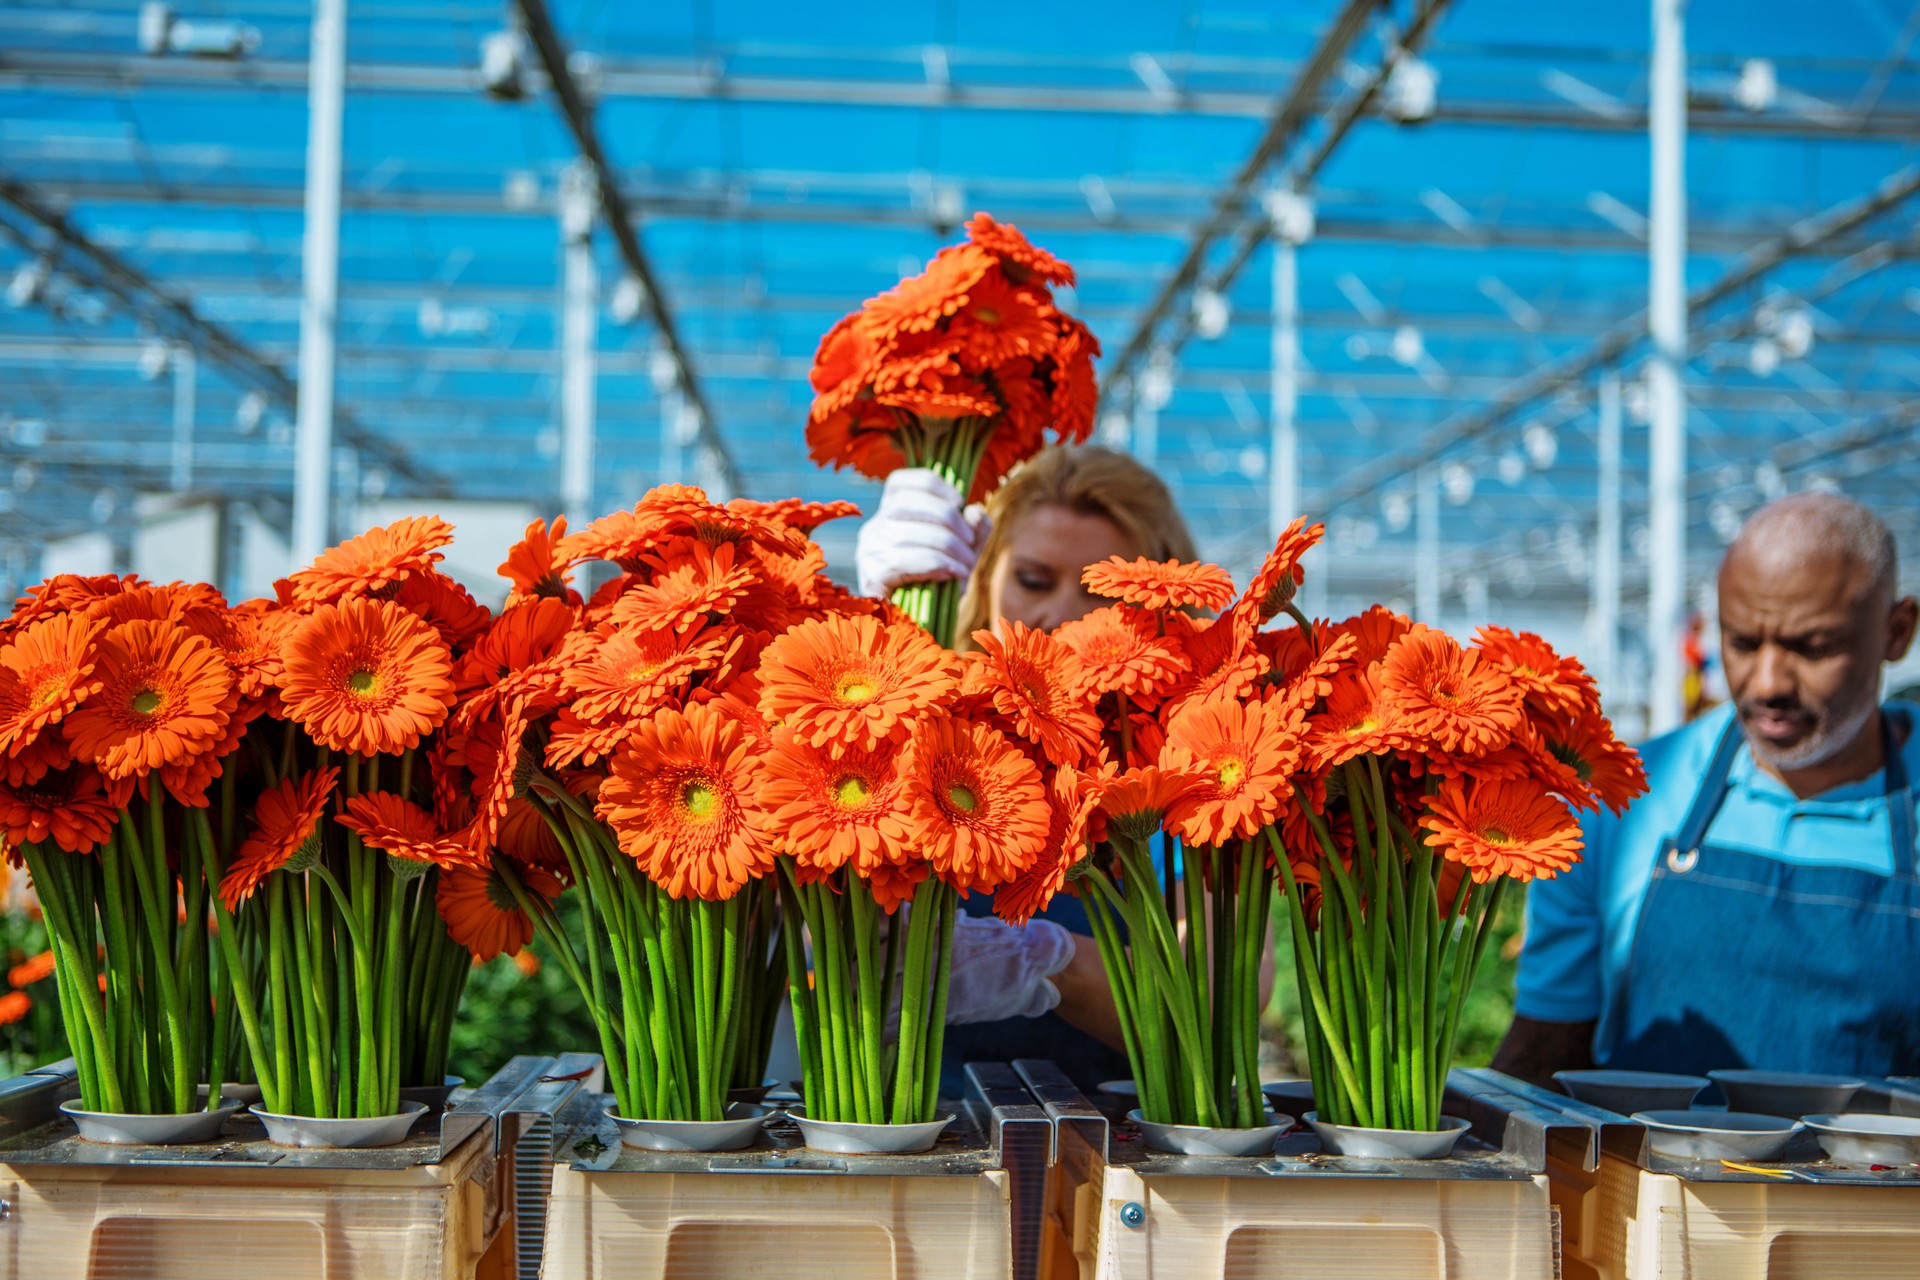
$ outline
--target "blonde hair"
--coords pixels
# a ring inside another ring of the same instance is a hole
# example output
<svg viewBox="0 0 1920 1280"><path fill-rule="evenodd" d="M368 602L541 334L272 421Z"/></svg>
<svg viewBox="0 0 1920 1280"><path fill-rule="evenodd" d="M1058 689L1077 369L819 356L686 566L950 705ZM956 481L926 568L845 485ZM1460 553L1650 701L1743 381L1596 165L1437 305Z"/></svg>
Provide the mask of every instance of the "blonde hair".
<svg viewBox="0 0 1920 1280"><path fill-rule="evenodd" d="M1098 446L1070 447L1053 446L1017 467L987 501L992 526L958 608L957 637L962 648L970 648L973 631L990 628L995 620L988 616L990 583L995 567L1008 552L1014 529L1031 511L1048 506L1109 519L1148 560L1197 560L1194 542L1163 481L1131 456Z"/></svg>

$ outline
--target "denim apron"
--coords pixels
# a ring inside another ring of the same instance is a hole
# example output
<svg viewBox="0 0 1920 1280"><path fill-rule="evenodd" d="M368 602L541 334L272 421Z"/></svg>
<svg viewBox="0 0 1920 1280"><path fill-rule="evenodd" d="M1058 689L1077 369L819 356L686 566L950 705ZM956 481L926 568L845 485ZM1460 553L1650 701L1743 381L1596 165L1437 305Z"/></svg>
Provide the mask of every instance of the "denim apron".
<svg viewBox="0 0 1920 1280"><path fill-rule="evenodd" d="M1619 1030L1608 1067L1698 1073L1719 1067L1882 1075L1920 1073L1920 877L1916 877L1914 803L1902 755L1887 718L1883 712L1886 758L1884 776L1894 874L1884 875L1853 867L1798 865L1748 851L1705 843L1706 833L1728 790L1729 771L1744 738L1736 719L1727 726L1680 832L1663 849L1643 903L1613 1011Z"/></svg>

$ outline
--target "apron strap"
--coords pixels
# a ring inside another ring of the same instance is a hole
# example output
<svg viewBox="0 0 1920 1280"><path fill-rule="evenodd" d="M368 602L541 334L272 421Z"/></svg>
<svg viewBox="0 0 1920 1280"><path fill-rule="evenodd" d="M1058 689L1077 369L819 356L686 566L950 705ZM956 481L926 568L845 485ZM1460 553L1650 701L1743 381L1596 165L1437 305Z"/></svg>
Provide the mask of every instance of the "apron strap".
<svg viewBox="0 0 1920 1280"><path fill-rule="evenodd" d="M1910 739L1915 727L1906 712L1883 711L1884 752L1885 756L1884 774L1894 871L1898 875L1914 876L1916 868L1915 802L1903 754L1903 746L1894 732L1893 721L1895 714L1900 717Z"/></svg>
<svg viewBox="0 0 1920 1280"><path fill-rule="evenodd" d="M1727 792L1731 766L1745 739L1736 715L1731 718L1717 743L1709 764L1696 791L1693 803L1672 842L1675 849L1684 855L1698 849Z"/></svg>

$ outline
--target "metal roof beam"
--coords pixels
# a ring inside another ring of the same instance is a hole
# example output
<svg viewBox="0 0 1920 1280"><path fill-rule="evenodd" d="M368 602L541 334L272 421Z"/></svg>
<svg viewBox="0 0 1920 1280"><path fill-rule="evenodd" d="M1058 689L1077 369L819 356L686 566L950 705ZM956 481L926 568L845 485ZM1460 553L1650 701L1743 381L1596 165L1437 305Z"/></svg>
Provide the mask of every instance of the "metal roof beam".
<svg viewBox="0 0 1920 1280"><path fill-rule="evenodd" d="M645 306L674 365L681 389L697 412L695 443L703 445L732 495L744 493L737 466L720 435L711 409L667 301L663 286L639 240L636 217L597 135L593 108L568 65L568 56L544 0L515 0L524 27L537 52L563 116L580 153L592 171L600 208L630 275L641 285Z"/></svg>
<svg viewBox="0 0 1920 1280"><path fill-rule="evenodd" d="M601 98L852 106L1239 118L1267 118L1272 98L1259 92L1188 90L1167 99L1142 86L1118 88L1039 84L976 84L804 75L742 76L715 72L712 59L603 59L595 81ZM42 49L0 50L0 88L93 88L192 91L211 89L305 92L307 69L305 60L257 57L234 61L106 55ZM1689 129L1695 133L1808 138L1857 137L1905 141L1920 133L1920 112L1838 109L1817 114L1755 113L1699 90L1689 105ZM1473 99L1442 93L1432 122L1470 126L1638 133L1646 130L1646 108L1633 100L1607 115L1548 100ZM359 93L470 95L485 89L477 66L355 61L347 70L348 87ZM1334 103L1315 101L1312 113L1326 112Z"/></svg>
<svg viewBox="0 0 1920 1280"><path fill-rule="evenodd" d="M1128 377L1132 368L1154 344L1156 331L1181 297L1197 284L1212 245L1247 219L1255 185L1275 162L1294 145L1312 118L1323 87L1344 65L1348 51L1358 41L1380 0L1348 0L1271 114L1267 128L1251 154L1215 200L1209 217L1193 236L1183 260L1144 311L1133 333L1103 370L1103 381L1109 389ZM1416 48L1449 0L1422 0L1407 31L1397 40L1390 40L1381 67L1389 70L1403 50ZM1347 131L1337 122L1316 157L1320 163ZM1371 101L1371 87L1361 97Z"/></svg>
<svg viewBox="0 0 1920 1280"><path fill-rule="evenodd" d="M1561 357L1509 383L1488 405L1465 412L1440 425L1421 446L1381 458L1359 469L1320 503L1325 514L1375 494L1381 487L1498 428L1512 415L1616 362L1646 336L1647 313L1642 309L1613 327L1593 345ZM1717 280L1694 291L1687 299L1688 315L1697 315L1760 279L1789 259L1836 236L1846 234L1902 203L1920 189L1920 166L1909 166L1892 174L1869 193L1797 222L1767 243L1753 249Z"/></svg>
<svg viewBox="0 0 1920 1280"><path fill-rule="evenodd" d="M286 372L228 329L201 316L191 303L173 295L128 260L95 243L63 213L46 203L27 185L0 175L0 200L48 233L68 267L111 296L138 319L190 346L291 411L297 404L297 384ZM444 477L414 461L405 450L374 434L341 411L338 415L343 439L379 462L425 496L442 496L451 489ZM34 249L32 234L10 222L0 222L26 249Z"/></svg>

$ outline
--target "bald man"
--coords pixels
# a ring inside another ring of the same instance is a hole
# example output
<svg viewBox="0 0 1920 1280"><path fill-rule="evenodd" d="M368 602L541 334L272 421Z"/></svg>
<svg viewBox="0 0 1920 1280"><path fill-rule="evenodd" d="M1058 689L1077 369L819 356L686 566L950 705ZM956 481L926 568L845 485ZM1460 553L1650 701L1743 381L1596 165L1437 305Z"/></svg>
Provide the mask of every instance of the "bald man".
<svg viewBox="0 0 1920 1280"><path fill-rule="evenodd" d="M1920 1074L1920 876L1916 876L1916 806L1910 780L1920 775L1920 742L1911 705L1878 702L1882 668L1904 656L1915 634L1917 601L1898 597L1894 540L1869 510L1838 495L1807 493L1781 499L1753 514L1729 550L1718 577L1721 647L1732 703L1643 747L1651 791L1619 819L1603 814L1587 822L1585 861L1560 878L1531 886L1514 1021L1493 1065L1544 1084L1555 1070L1592 1066L1694 1073L1731 1067L1880 1074Z"/></svg>

